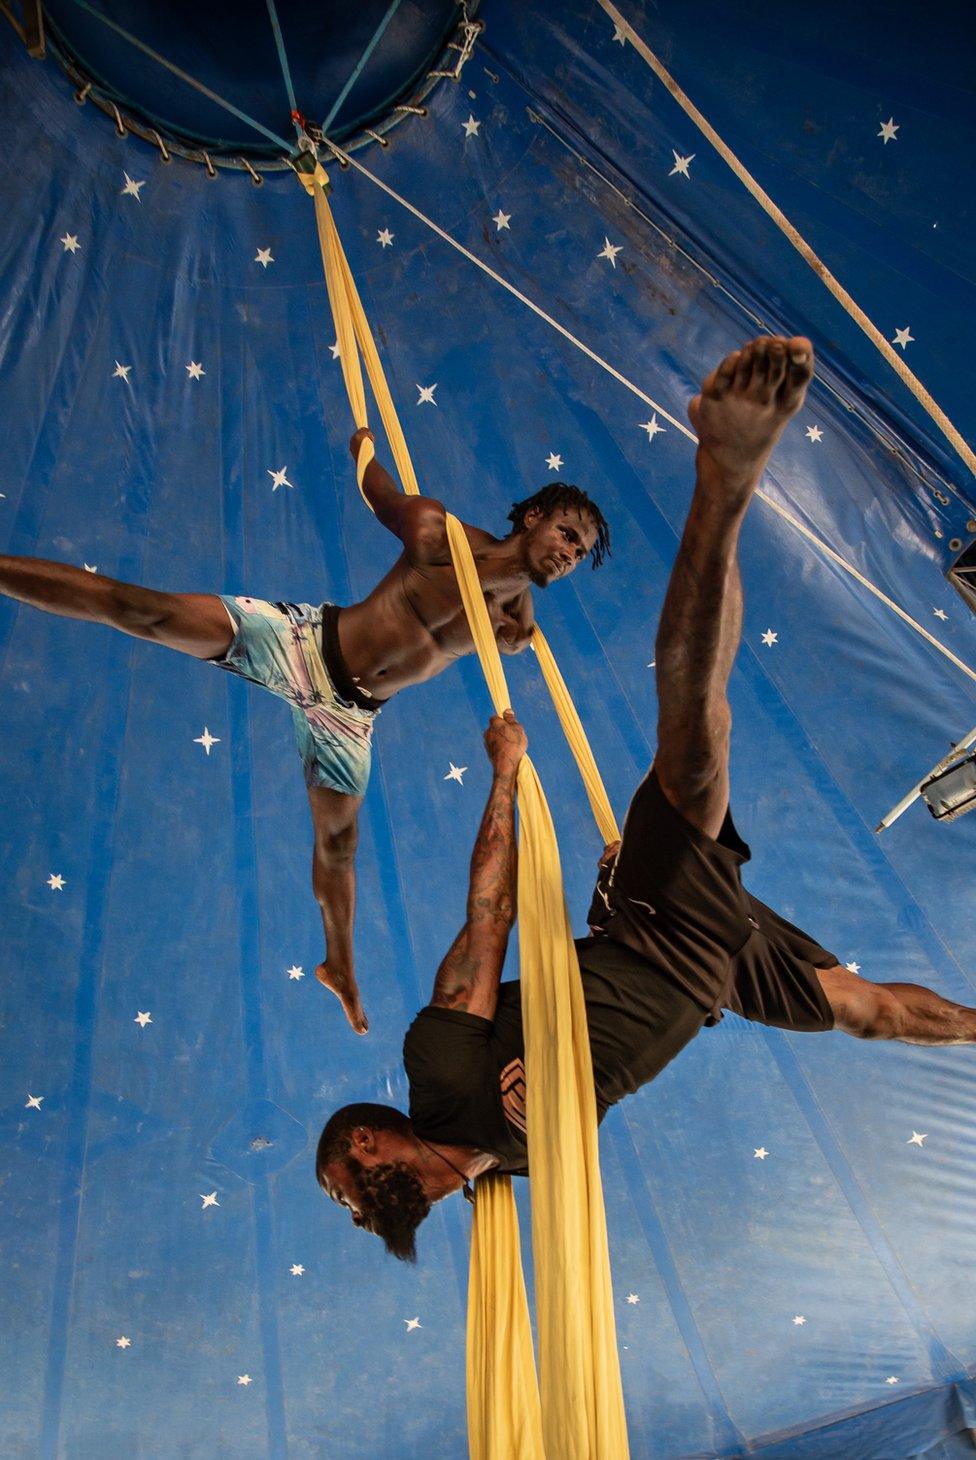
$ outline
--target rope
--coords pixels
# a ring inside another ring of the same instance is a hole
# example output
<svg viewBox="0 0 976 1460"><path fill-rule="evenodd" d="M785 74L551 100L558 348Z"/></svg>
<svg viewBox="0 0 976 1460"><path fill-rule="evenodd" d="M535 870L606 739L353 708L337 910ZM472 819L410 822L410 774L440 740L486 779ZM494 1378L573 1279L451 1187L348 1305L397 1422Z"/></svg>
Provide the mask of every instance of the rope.
<svg viewBox="0 0 976 1460"><path fill-rule="evenodd" d="M188 73L184 71L117 23L96 9L86 0L74 0L74 3L119 35L134 47L142 52L220 107L254 129L283 149L286 154L293 154L294 148L290 143L216 93Z"/></svg>
<svg viewBox="0 0 976 1460"><path fill-rule="evenodd" d="M401 0L393 0L377 27L354 69L332 106L321 126L322 134L327 134L344 101L360 76L372 53L385 31L390 21L399 7Z"/></svg>
<svg viewBox="0 0 976 1460"><path fill-rule="evenodd" d="M284 80L291 113L293 116L298 111L297 102L280 25L274 0L266 0L278 57Z"/></svg>
<svg viewBox="0 0 976 1460"><path fill-rule="evenodd" d="M626 1460L628 1446L615 1332L605 1214L599 1167L594 1086L585 1006L573 938L564 900L559 855L548 805L529 756L519 766L520 841L518 867L519 932L525 1057L528 1084L527 1119L539 1343L539 1392L535 1390L530 1323L520 1262L517 1215L509 1178L479 1179L472 1244L468 1315L468 1431L472 1460L541 1460L575 1456L598 1460ZM362 355L405 491L419 491L405 440L321 183L325 171L319 168L315 178L300 177L314 200L318 233L347 392L357 428L367 425L364 385L358 350ZM475 562L462 524L448 512L445 525L461 597L491 697L499 714L511 702ZM581 725L542 634L538 654L567 735L586 744ZM598 821L610 841L617 829L588 746L579 764ZM357 457L359 491L374 447L364 437Z"/></svg>
<svg viewBox="0 0 976 1460"><path fill-rule="evenodd" d="M972 473L976 476L976 454L925 387L802 236L725 143L634 29L621 15L611 0L599 0L601 7L627 37L638 53L659 78L677 102L818 277L900 377Z"/></svg>
<svg viewBox="0 0 976 1460"><path fill-rule="evenodd" d="M353 157L329 141L328 146L341 164L353 167L540 318L588 358L665 419L683 436L697 446L697 438L687 425L654 399L477 256ZM852 564L803 524L787 509L760 488L755 495L789 524L812 545L874 596L970 679L976 681L976 671L963 661Z"/></svg>

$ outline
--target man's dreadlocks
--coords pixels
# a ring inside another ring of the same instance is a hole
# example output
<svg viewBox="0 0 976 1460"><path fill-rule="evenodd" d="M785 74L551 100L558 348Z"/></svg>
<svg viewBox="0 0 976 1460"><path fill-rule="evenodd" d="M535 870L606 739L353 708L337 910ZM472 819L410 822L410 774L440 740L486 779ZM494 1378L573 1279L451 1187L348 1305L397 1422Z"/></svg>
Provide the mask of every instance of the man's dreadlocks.
<svg viewBox="0 0 976 1460"><path fill-rule="evenodd" d="M581 488L561 482L554 482L546 486L530 497L513 505L507 519L512 522L514 533L524 530L526 514L536 508L545 516L549 516L558 509L574 509L589 514L597 530L597 536L590 553L593 569L599 567L607 556L611 555L609 527L600 509Z"/></svg>

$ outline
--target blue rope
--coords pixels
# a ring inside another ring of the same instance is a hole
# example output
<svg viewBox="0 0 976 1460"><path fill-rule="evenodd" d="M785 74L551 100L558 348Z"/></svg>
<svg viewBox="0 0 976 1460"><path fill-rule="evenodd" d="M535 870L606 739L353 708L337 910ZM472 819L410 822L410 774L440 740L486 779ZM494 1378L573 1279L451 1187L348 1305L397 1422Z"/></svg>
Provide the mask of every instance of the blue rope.
<svg viewBox="0 0 976 1460"><path fill-rule="evenodd" d="M289 156L296 150L292 144L226 100L171 62L84 0L75 0L76 4L152 59L219 106L263 135L282 149Z"/></svg>
<svg viewBox="0 0 976 1460"><path fill-rule="evenodd" d="M279 61L283 75L291 111L293 113L297 112L298 107L280 25L274 0L266 0L268 10L274 36ZM297 119L294 119L296 130L300 133L302 129Z"/></svg>
<svg viewBox="0 0 976 1460"><path fill-rule="evenodd" d="M393 0L348 80L333 105L321 128L327 137L329 129L339 110L358 78L400 4L400 0ZM269 0L270 5L274 0Z"/></svg>

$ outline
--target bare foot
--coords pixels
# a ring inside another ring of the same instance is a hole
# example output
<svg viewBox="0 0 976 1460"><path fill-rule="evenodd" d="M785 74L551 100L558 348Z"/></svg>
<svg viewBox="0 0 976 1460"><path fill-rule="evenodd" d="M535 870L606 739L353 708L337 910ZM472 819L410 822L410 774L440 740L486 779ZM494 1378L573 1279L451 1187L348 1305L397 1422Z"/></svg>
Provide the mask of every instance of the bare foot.
<svg viewBox="0 0 976 1460"><path fill-rule="evenodd" d="M814 367L813 345L806 337L774 337L760 337L728 355L703 383L702 390L689 404L689 416L699 438L698 473L702 484L720 486L724 495L747 502L787 422L802 406Z"/></svg>
<svg viewBox="0 0 976 1460"><path fill-rule="evenodd" d="M330 969L326 963L320 963L315 970L315 977L339 999L350 1025L356 1033L362 1035L368 1032L368 1021L363 1010L355 977L351 972L347 973Z"/></svg>

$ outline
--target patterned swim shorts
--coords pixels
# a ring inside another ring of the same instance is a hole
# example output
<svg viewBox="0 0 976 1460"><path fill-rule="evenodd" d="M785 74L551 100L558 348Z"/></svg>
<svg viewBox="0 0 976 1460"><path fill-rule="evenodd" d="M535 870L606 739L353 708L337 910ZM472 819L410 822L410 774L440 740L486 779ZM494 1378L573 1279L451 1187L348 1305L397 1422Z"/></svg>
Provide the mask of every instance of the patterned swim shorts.
<svg viewBox="0 0 976 1460"><path fill-rule="evenodd" d="M225 656L210 662L268 690L291 704L296 734L308 787L327 787L349 795L364 795L371 767L371 738L377 709L367 709L339 695L323 656L323 618L333 605L276 604L252 598L220 595L236 634Z"/></svg>

